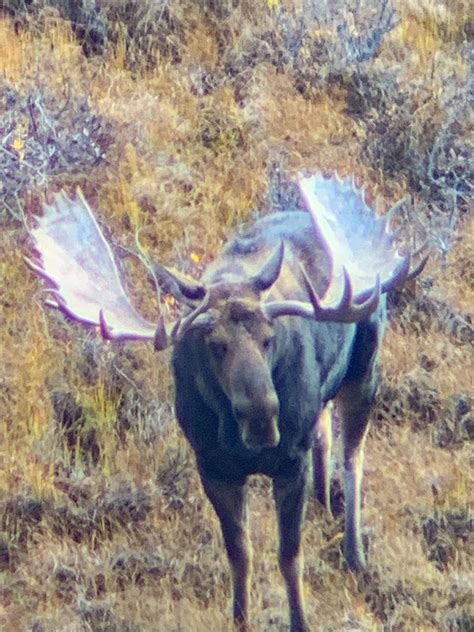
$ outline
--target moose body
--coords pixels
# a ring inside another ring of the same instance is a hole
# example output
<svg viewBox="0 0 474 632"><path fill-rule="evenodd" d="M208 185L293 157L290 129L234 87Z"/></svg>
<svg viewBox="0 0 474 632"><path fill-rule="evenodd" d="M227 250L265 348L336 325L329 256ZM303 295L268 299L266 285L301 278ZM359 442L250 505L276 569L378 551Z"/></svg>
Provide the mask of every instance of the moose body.
<svg viewBox="0 0 474 632"><path fill-rule="evenodd" d="M279 240L285 244L285 258L279 275L267 292L262 302L289 298L306 299L306 291L301 269L302 260L310 279L322 295L329 282L329 267L324 258L324 248L316 242L310 215L303 212L284 212L261 218L248 232L235 238L204 276L206 284L222 287L222 296L217 301L218 321L211 326L190 328L174 346L173 363L176 391L176 410L178 421L194 450L203 485L220 519L234 578L234 616L239 621L246 621L249 587L250 545L247 534L245 505L247 476L258 473L270 476L273 480L280 532L280 566L287 583L293 631L305 630L301 586L300 534L313 453L316 494L329 510L328 436L314 430L326 402L339 397L346 477L347 524L346 529L346 556L351 567L361 567L364 563L359 524L360 483L363 443L371 404L375 393L377 354L385 323L384 300L368 320L358 323L320 322L292 314L269 321L261 307L262 297L248 289L248 279L266 262ZM242 434L242 419L236 411L236 403L247 411L247 424L254 427L255 443L246 446ZM265 439L276 436L275 445L266 446ZM217 333L217 359L212 343ZM218 345L228 345L224 354Z"/></svg>
<svg viewBox="0 0 474 632"><path fill-rule="evenodd" d="M74 200L61 191L45 209L32 232L37 260L28 262L31 268L47 280L51 297L47 302L82 324L98 326L104 338L111 340L153 340L157 351L173 344L173 367L176 389L176 412L178 421L195 452L202 484L219 517L232 572L234 618L242 630L248 629L251 550L247 527L246 484L249 475L259 473L272 477L279 529L279 564L287 586L292 632L308 632L303 602L300 542L312 456L316 496L330 513L330 453L332 433L329 416L322 414L327 403L334 399L341 427L345 497L345 556L350 567L356 569L365 565L360 526L361 489L364 445L370 410L376 389L377 359L386 319L385 293L422 270L426 258L410 273L410 253L398 254L387 216L379 219L366 204L363 192L350 180L312 176L298 180L308 211L281 212L263 218L229 243L199 282L157 264L153 271L154 280L189 306L175 323L152 323L140 317L128 300L110 248L80 190Z"/></svg>
<svg viewBox="0 0 474 632"><path fill-rule="evenodd" d="M257 293L237 291L271 254L280 239L285 242L285 258L280 275L268 291L265 300L295 297L302 300L306 299L300 264L304 259L306 270L316 286L327 286L329 279L322 276L317 254L324 252L315 247L314 232L309 215L303 212L286 212L265 217L252 226L249 233L236 237L204 275L204 279L208 285L219 283L228 287L221 300L226 306L220 325L224 328L233 327L227 343L232 347L232 367L226 365L224 370L232 373L236 391L243 392L258 413L260 401L274 391L278 400L278 426L280 440L277 446L254 450L244 445L234 413L232 398L221 386L213 352L208 342L211 337L205 326L192 328L174 345L173 362L176 390L176 410L179 422L196 453L200 469L206 476L234 482L243 481L249 474L283 475L306 458L313 441L315 423L326 403L334 398L344 383L357 382L373 395L377 346L383 332L385 308L383 304L368 320L361 323L320 322L297 316L284 316L269 322L260 308L260 298ZM261 349L261 336L271 339L268 349ZM233 303L236 316L231 315Z"/></svg>

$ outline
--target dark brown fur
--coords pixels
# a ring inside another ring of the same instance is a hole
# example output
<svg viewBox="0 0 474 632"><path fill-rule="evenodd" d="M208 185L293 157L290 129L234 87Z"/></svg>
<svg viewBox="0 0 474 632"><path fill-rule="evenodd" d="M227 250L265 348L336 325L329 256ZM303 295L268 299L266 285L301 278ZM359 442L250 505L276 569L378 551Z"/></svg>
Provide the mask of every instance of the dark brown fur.
<svg viewBox="0 0 474 632"><path fill-rule="evenodd" d="M318 418L328 402L335 399L342 427L346 498L345 555L350 566L357 569L365 563L360 531L360 491L364 445L369 413L375 392L377 353L385 322L385 302L368 321L355 324L319 322L297 316L283 316L270 321L265 313L264 302L287 298L307 300L299 263L303 262L315 289L322 295L328 284L329 265L321 245L317 243L309 215L300 211L276 214L260 220L246 233L230 242L223 254L208 270L203 280L210 289L210 304L205 318L198 318L174 346L173 367L176 385L176 410L179 423L194 449L203 486L220 520L233 576L233 614L242 631L247 629L250 576L251 550L247 527L246 494L248 476L257 472L272 477L280 536L279 563L287 586L292 632L307 632L309 628L305 618L302 594L301 526L304 515L313 441L318 498L329 508L329 431L327 420L315 429ZM268 291L260 293L249 286L249 280L267 260L275 246L281 239L285 245L285 260L279 277Z"/></svg>

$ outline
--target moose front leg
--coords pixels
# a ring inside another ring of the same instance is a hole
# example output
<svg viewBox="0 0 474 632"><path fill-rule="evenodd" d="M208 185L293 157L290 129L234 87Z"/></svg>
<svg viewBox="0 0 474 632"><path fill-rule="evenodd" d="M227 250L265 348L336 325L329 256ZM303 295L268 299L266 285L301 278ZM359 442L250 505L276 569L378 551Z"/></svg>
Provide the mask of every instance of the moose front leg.
<svg viewBox="0 0 474 632"><path fill-rule="evenodd" d="M252 550L248 534L246 494L246 485L241 485L202 478L204 489L216 512L220 522L231 570L233 590L233 617L241 632L246 632L248 628L248 613L250 590Z"/></svg>
<svg viewBox="0 0 474 632"><path fill-rule="evenodd" d="M332 424L333 402L329 402L320 415L316 423L313 454L313 470L314 490L317 500L324 506L327 513L330 517L332 516L330 500L331 470L330 472L332 444Z"/></svg>
<svg viewBox="0 0 474 632"><path fill-rule="evenodd" d="M304 516L306 501L306 492L308 473L308 464L306 461L297 478L275 477L273 481L273 490L278 517L279 533L279 563L281 571L286 583L290 612L291 632L309 632L309 628L305 618L302 580L303 576L303 556L301 550L301 527Z"/></svg>

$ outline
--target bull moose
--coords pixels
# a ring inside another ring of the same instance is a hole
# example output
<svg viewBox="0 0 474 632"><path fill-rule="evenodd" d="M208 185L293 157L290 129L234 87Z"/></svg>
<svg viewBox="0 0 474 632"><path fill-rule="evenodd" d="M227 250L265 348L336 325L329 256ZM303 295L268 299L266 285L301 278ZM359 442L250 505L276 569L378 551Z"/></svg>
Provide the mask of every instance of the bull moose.
<svg viewBox="0 0 474 632"><path fill-rule="evenodd" d="M251 552L247 524L246 496L248 475L259 473L271 477L279 527L279 563L287 588L292 632L309 631L303 608L301 531L312 464L317 498L329 509L331 427L321 412L334 399L341 424L345 497L345 557L352 570L365 566L360 522L363 457L369 414L376 390L378 354L386 320L386 293L420 271L426 259L410 271L411 257L407 251L400 255L387 216L380 218L366 204L364 193L351 179L313 175L298 180L307 211L295 210L266 215L232 239L199 281L156 264L154 278L183 304L182 316L172 323L151 323L141 317L127 299L112 252L80 190L73 199L63 192L57 193L31 231L37 257L28 264L49 282L51 297L47 302L82 324L99 326L103 337L110 340L153 340L158 351L172 344L177 419L195 453L202 484L220 520L233 580L233 616L242 631L248 629Z"/></svg>

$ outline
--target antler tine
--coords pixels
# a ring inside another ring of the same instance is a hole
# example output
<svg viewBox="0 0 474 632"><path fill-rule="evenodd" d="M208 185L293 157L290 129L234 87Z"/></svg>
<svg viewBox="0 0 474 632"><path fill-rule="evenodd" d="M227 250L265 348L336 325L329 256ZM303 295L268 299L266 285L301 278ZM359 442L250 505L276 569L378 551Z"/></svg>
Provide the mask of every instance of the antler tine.
<svg viewBox="0 0 474 632"><path fill-rule="evenodd" d="M168 334L163 318L160 318L158 322L155 334L154 341L154 347L156 351L161 351L167 348L170 344L170 337Z"/></svg>
<svg viewBox="0 0 474 632"><path fill-rule="evenodd" d="M375 284L367 298L364 298L360 295L354 299L352 285L349 273L345 267L343 267L344 284L342 295L339 303L334 306L325 306L319 298L304 268L302 267L303 276L306 289L309 295L311 303L314 309L314 316L318 321L355 322L368 318L376 309L380 300L381 288L381 284L379 275L377 275Z"/></svg>
<svg viewBox="0 0 474 632"><path fill-rule="evenodd" d="M408 273L406 279L406 280L410 280L414 278L420 274L424 269L426 265L430 255L429 251ZM416 258L427 246L427 241L412 255L412 259Z"/></svg>
<svg viewBox="0 0 474 632"><path fill-rule="evenodd" d="M377 308L379 304L382 291L382 286L380 276L378 273L376 277L376 282L374 286L373 290L370 296L364 302L360 304L354 305L354 309L358 312L360 317L358 320L363 320L369 317Z"/></svg>
<svg viewBox="0 0 474 632"><path fill-rule="evenodd" d="M113 335L105 320L104 310L100 308L99 315L99 321L100 329L102 337L106 340L111 340L113 339Z"/></svg>
<svg viewBox="0 0 474 632"><path fill-rule="evenodd" d="M342 266L344 281L344 287L341 299L339 304L339 308L345 308L350 306L353 296L353 290L349 274L346 267Z"/></svg>
<svg viewBox="0 0 474 632"><path fill-rule="evenodd" d="M24 255L23 259L29 268L34 272L40 276L50 284L53 288L58 289L58 285L54 279L49 275L48 275L40 263L37 264L31 259L25 256Z"/></svg>
<svg viewBox="0 0 474 632"><path fill-rule="evenodd" d="M168 268L159 263L153 263L153 271L163 290L182 302L183 300L195 307L196 301L204 299L206 290L205 285L184 274L173 269Z"/></svg>
<svg viewBox="0 0 474 632"><path fill-rule="evenodd" d="M185 332L199 315L205 311L209 304L209 291L206 291L206 295L200 305L196 308L187 316L183 319L179 319L168 325L165 324L163 318L160 318L156 330L154 340L154 346L155 350L160 351L175 343Z"/></svg>
<svg viewBox="0 0 474 632"><path fill-rule="evenodd" d="M429 244L428 240L425 240L420 247L419 247L412 253L412 257L413 259L417 258L420 254L428 248L429 248ZM429 256L429 251L428 254L425 256Z"/></svg>
<svg viewBox="0 0 474 632"><path fill-rule="evenodd" d="M386 291L400 286L407 281L413 279L423 271L429 258L429 251L412 269L411 267L412 261L425 250L427 246L427 242L423 242L425 243L413 253L408 252L402 259L399 265L395 270L391 278L382 287L382 291Z"/></svg>
<svg viewBox="0 0 474 632"><path fill-rule="evenodd" d="M409 253L402 258L390 277L382 283L382 292L387 292L392 289L396 288L404 283L407 277L410 268L411 258L411 254Z"/></svg>
<svg viewBox="0 0 474 632"><path fill-rule="evenodd" d="M171 331L170 338L173 343L186 332L186 331L198 316L208 309L210 298L210 293L208 289L203 299L199 305L189 314L183 318L178 320L174 325Z"/></svg>
<svg viewBox="0 0 474 632"><path fill-rule="evenodd" d="M337 304L331 306L325 305L318 295L304 267L300 266L305 286L310 302L292 300L271 302L265 305L266 314L271 318L290 315L314 319L318 321L352 323L367 319L377 308L379 302L382 289L379 275L377 275L375 284L366 299L364 291L364 298L360 295L354 299L350 276L347 270L343 267L344 284L341 298Z"/></svg>

